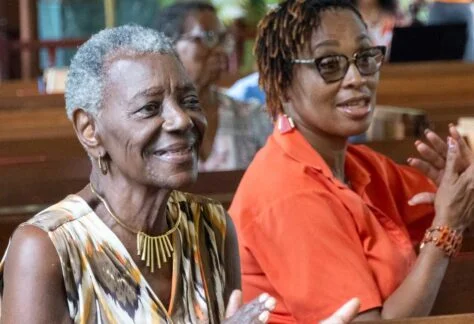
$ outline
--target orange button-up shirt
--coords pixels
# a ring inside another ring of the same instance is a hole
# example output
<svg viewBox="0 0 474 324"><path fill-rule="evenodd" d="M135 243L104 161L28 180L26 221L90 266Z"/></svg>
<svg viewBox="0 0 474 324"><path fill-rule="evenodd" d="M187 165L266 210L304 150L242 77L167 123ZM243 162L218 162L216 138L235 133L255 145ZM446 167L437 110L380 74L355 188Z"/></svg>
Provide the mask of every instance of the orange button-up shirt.
<svg viewBox="0 0 474 324"><path fill-rule="evenodd" d="M435 192L435 186L420 173L411 167L398 165L389 159L364 146L349 146L346 155L345 173L351 184L352 190L335 178L326 163L297 130L284 135L275 130L265 146L256 156L244 175L230 209L238 233L242 272L244 300L249 301L262 292L268 292L277 299L277 306L270 319L271 323L314 323L329 315L350 298L358 296L361 300L361 311L380 307L406 277L416 259L413 244L421 239L425 229L430 225L434 214L431 206L410 206L406 203L414 194L424 191Z"/></svg>

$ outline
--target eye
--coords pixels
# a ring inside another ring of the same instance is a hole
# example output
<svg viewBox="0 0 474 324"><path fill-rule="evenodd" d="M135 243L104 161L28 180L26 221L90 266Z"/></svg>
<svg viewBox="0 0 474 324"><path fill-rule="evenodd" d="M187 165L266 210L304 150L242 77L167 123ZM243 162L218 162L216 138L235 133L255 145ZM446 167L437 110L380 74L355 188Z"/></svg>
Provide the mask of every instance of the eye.
<svg viewBox="0 0 474 324"><path fill-rule="evenodd" d="M329 73L336 72L340 69L343 62L343 58L338 56L330 56L328 57L322 58L318 64L318 67L321 73Z"/></svg>
<svg viewBox="0 0 474 324"><path fill-rule="evenodd" d="M377 65L382 59L383 55L379 50L375 49L370 49L360 53L357 58L357 63L359 67L366 68L371 68Z"/></svg>
<svg viewBox="0 0 474 324"><path fill-rule="evenodd" d="M150 117L157 114L161 111L161 104L157 102L150 102L145 105L138 110L137 113L146 117Z"/></svg>
<svg viewBox="0 0 474 324"><path fill-rule="evenodd" d="M197 96L193 95L189 95L191 96L187 96L183 99L182 103L185 107L189 109L196 110L201 109L200 102Z"/></svg>

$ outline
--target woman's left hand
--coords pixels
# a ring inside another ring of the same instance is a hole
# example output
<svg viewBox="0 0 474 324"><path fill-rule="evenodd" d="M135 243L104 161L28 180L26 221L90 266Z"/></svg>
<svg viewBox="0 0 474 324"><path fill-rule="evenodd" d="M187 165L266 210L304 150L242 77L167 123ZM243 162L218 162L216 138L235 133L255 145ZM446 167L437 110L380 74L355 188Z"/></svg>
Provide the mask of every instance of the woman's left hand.
<svg viewBox="0 0 474 324"><path fill-rule="evenodd" d="M415 145L417 150L421 156L421 158L409 158L408 163L409 165L418 169L434 182L438 187L443 176L446 162L447 147L447 143L443 140L434 132L428 129L427 128L425 135L429 145L419 140L415 141ZM460 149L462 158L459 172L464 171L474 160L474 155L468 145L459 133L453 124L449 124L449 132L451 137L456 140ZM414 196L409 200L408 204L413 206L420 204L433 203L435 194L433 193L423 192Z"/></svg>

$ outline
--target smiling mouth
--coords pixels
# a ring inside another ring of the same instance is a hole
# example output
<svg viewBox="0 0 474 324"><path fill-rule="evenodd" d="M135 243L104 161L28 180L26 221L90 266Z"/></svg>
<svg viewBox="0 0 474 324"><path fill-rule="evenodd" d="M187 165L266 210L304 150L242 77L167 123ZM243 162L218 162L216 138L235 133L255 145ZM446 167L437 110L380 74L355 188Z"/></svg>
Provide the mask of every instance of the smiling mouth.
<svg viewBox="0 0 474 324"><path fill-rule="evenodd" d="M361 98L357 99L351 100L345 102L341 104L335 105L340 110L347 116L354 119L358 119L365 118L371 112L372 108L370 104L370 98Z"/></svg>
<svg viewBox="0 0 474 324"><path fill-rule="evenodd" d="M160 150L154 153L154 156L158 157L161 160L170 163L174 163L178 164L190 162L194 160L195 152L195 145L189 145L185 147L170 148L165 150Z"/></svg>

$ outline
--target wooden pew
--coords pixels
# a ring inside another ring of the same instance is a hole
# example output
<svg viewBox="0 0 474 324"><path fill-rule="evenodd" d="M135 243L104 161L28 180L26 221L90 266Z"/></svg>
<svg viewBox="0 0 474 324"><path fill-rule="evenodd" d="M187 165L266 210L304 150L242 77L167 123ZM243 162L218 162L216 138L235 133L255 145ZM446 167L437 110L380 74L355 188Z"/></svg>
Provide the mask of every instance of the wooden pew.
<svg viewBox="0 0 474 324"><path fill-rule="evenodd" d="M39 109L27 108L18 109L0 110L0 142L22 139L26 140L29 139L67 137L71 138L75 137L73 128L70 121L67 118L65 109L52 107ZM3 153L0 150L0 155Z"/></svg>
<svg viewBox="0 0 474 324"><path fill-rule="evenodd" d="M474 249L469 252L464 252L452 259L449 265L444 279L439 290L438 297L433 308L432 315L438 315L464 313L474 313ZM472 246L473 237L469 237L464 239Z"/></svg>
<svg viewBox="0 0 474 324"><path fill-rule="evenodd" d="M10 95L0 96L0 110L9 109L19 109L28 108L32 109L45 108L49 108L54 107L60 109L64 109L65 105L65 100L63 94L26 94L21 96L17 95Z"/></svg>
<svg viewBox="0 0 474 324"><path fill-rule="evenodd" d="M51 160L64 158L85 157L86 155L85 151L75 136L69 137L61 137L39 138L29 139L31 138L8 140L0 141L0 167L5 164L15 164L14 160L19 160L31 158L34 160Z"/></svg>
<svg viewBox="0 0 474 324"><path fill-rule="evenodd" d="M0 83L0 97L7 97L16 96L21 97L29 95L36 95L40 94L38 87L38 81L33 79L31 80L13 80L5 81Z"/></svg>
<svg viewBox="0 0 474 324"><path fill-rule="evenodd" d="M76 138L65 138L61 138L12 141L0 141L0 177L2 181L0 185L0 206L21 206L31 204L50 204L62 198L64 194L76 191L83 185L87 184L90 168L90 162ZM204 173L200 175L197 183L189 188L190 191L211 196L228 205L244 171L233 171L219 173ZM404 163L409 156L416 156L416 151L413 144L414 139L410 138L406 140L373 142L368 145L374 149L385 154L400 163Z"/></svg>

